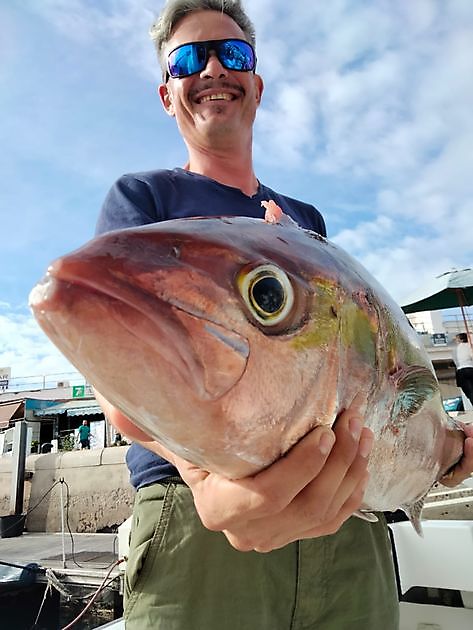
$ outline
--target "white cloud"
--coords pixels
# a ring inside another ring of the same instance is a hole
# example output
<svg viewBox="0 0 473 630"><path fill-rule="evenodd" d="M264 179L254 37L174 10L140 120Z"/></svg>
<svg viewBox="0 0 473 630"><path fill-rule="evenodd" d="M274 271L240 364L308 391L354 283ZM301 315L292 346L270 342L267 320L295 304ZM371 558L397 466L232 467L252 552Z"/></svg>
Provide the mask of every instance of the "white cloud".
<svg viewBox="0 0 473 630"><path fill-rule="evenodd" d="M114 46L114 52L119 54L123 61L142 74L144 78L155 80L159 75L152 44L147 35L152 22L156 16L156 3L151 1L118 0L97 4L93 4L83 0L43 0L39 3L30 3L30 8L39 14L67 38L87 48L92 55L95 47Z"/></svg>
<svg viewBox="0 0 473 630"><path fill-rule="evenodd" d="M5 303L0 315L0 366L12 368L12 378L19 381L40 383L42 379L28 379L24 381L25 377L35 377L55 374L60 375L72 373L77 374L76 370L60 353L43 333L32 316L23 309L10 309Z"/></svg>
<svg viewBox="0 0 473 630"><path fill-rule="evenodd" d="M415 3L363 2L337 0L329 4L311 3L304 12L293 10L276 14L286 33L284 63L279 52L272 81L275 87L259 118L258 159L274 164L275 158L287 166L313 170L318 182L324 177L335 184L337 217L328 222L346 226L331 237L357 258L399 299L432 276L454 267L471 265L473 254L471 235L473 224L473 186L471 152L473 144L473 56L470 51L473 38L473 4L465 0L443 3L433 0L421 0ZM279 30L272 38L273 17L258 15L264 22L263 33L271 42L260 47L265 54L281 43ZM354 189L369 193L367 198L353 198ZM364 212L357 213L351 210L364 207Z"/></svg>
<svg viewBox="0 0 473 630"><path fill-rule="evenodd" d="M292 160L297 153L302 163L307 160L307 145L311 144L314 167L318 172L383 178L411 178L432 152L442 152L446 144L457 136L471 133L472 82L468 80L473 71L473 56L467 54L473 35L473 4L469 13L464 8L460 17L455 10L461 3L449 3L441 12L437 1L418 2L413 12L411 2L396 9L396 5L374 7L365 2L336 2L322 8L318 2L303 12L292 11L296 18L287 13L282 16L289 35L283 44L279 35L273 38L270 27L261 29L270 42L261 44L262 54L269 57L268 68L273 65L274 49L286 48L283 63L280 51L276 60L277 76L273 67L274 94L267 105L264 100L260 128L267 155L283 155L286 151ZM302 121L290 134L293 118ZM289 133L275 135L274 130L286 129L289 123ZM291 38L291 23L300 36ZM290 101L284 95L285 91L293 95Z"/></svg>

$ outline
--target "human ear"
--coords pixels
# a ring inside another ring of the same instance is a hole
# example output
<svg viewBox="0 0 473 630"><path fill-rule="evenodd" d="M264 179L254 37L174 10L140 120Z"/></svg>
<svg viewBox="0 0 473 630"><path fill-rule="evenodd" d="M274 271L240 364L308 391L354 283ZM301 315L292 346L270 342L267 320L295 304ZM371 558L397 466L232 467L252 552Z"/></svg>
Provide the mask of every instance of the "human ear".
<svg viewBox="0 0 473 630"><path fill-rule="evenodd" d="M255 93L257 104L258 105L260 104L262 96L262 94L264 90L264 85L263 80L261 76L257 74L254 75L255 85Z"/></svg>
<svg viewBox="0 0 473 630"><path fill-rule="evenodd" d="M162 104L164 109L169 116L174 117L175 115L174 106L172 101L172 97L171 93L168 88L167 84L162 83L158 88L158 93Z"/></svg>

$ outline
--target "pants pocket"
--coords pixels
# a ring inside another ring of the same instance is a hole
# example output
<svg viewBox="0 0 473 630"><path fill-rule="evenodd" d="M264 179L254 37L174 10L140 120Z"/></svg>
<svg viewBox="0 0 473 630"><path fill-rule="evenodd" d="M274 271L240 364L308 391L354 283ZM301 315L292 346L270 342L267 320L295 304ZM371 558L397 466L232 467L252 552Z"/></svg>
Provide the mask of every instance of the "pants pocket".
<svg viewBox="0 0 473 630"><path fill-rule="evenodd" d="M173 498L175 489L175 484L162 485L158 483L154 485L140 489L137 494L135 502L131 532L129 553L125 575L124 599L125 609L125 619L136 602L140 588L140 582L146 580L148 575L152 572L156 554L164 538L172 509Z"/></svg>

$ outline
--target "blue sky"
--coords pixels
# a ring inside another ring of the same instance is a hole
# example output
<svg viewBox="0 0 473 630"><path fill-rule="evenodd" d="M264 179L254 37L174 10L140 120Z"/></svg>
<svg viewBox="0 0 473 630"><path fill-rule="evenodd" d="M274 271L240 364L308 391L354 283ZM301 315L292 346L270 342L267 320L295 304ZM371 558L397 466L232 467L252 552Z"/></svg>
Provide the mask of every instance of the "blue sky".
<svg viewBox="0 0 473 630"><path fill-rule="evenodd" d="M330 237L362 262L399 302L437 273L473 265L473 46L473 2L469 0L349 0L315 1L246 0L247 9L256 26L258 69L267 84L255 129L255 168L258 178L267 185L316 205L324 213ZM82 244L91 237L101 204L112 182L125 172L184 165L187 157L173 121L163 113L156 91L160 74L147 30L163 3L159 0L13 0L0 6L0 147L0 245L3 265L0 280L0 366L10 366L14 377L68 371L70 367L39 330L26 307L29 291L54 258Z"/></svg>

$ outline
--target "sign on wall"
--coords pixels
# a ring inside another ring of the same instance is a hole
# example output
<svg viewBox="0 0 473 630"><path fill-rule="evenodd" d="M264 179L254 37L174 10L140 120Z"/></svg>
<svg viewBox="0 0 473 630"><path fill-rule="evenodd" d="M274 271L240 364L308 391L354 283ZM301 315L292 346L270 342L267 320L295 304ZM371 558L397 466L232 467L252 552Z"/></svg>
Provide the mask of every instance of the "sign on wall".
<svg viewBox="0 0 473 630"><path fill-rule="evenodd" d="M11 368L9 367L0 367L0 393L1 391L5 391L7 390L9 386L9 382L11 378Z"/></svg>
<svg viewBox="0 0 473 630"><path fill-rule="evenodd" d="M72 397L75 398L81 398L85 397L85 385L80 385L76 386L72 386Z"/></svg>

